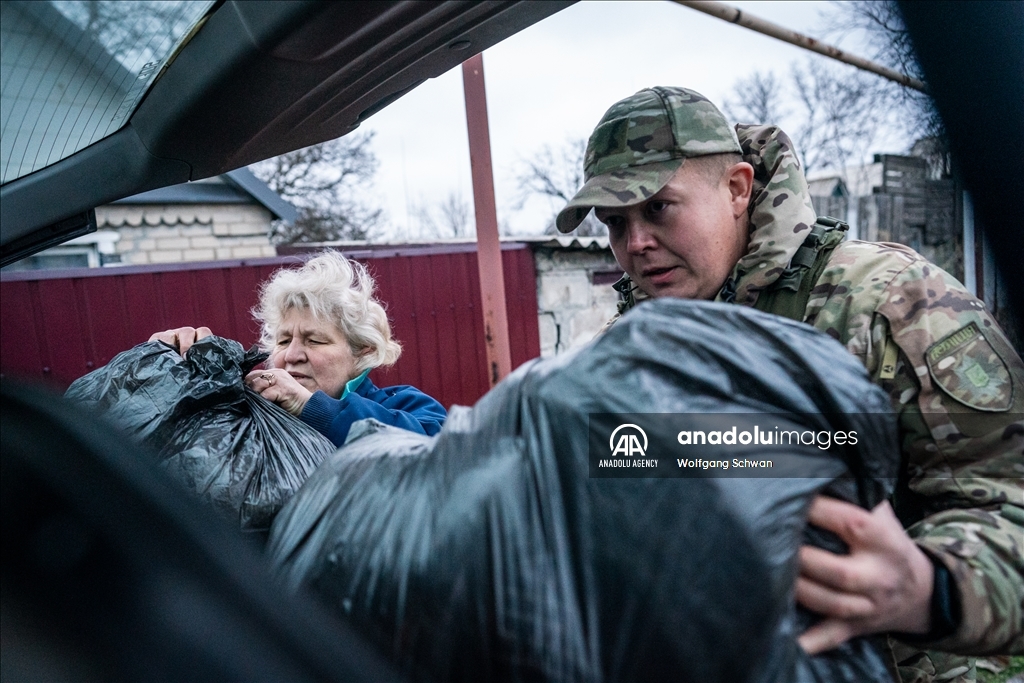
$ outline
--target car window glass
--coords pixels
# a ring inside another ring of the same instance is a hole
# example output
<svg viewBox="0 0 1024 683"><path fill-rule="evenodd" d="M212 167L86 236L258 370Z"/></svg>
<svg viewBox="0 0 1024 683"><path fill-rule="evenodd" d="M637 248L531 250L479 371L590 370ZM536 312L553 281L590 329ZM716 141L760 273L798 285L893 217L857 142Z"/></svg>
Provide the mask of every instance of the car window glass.
<svg viewBox="0 0 1024 683"><path fill-rule="evenodd" d="M125 124L160 71L213 5L213 1L59 0L51 2L27 1L3 1L0 33L0 183L7 183L58 161L115 132Z"/></svg>

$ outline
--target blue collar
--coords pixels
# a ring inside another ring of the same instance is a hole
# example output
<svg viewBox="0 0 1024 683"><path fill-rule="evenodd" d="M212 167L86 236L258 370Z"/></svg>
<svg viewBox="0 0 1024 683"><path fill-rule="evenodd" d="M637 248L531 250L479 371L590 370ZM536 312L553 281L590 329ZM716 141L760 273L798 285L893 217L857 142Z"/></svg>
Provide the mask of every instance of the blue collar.
<svg viewBox="0 0 1024 683"><path fill-rule="evenodd" d="M371 369L368 369L355 378L346 383L340 399L344 399L348 395L355 392L367 377Z"/></svg>

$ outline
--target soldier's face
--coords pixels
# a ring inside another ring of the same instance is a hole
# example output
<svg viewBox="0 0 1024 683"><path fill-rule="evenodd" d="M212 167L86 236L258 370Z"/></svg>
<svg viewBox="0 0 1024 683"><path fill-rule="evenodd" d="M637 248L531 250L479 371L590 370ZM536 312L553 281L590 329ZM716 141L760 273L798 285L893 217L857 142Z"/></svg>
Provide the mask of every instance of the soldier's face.
<svg viewBox="0 0 1024 683"><path fill-rule="evenodd" d="M686 163L663 189L646 201L629 207L596 209L597 218L608 226L611 247L618 263L640 289L652 297L672 296L680 298L710 300L714 298L747 248L748 236L747 206L752 186L752 168L746 163L737 164L725 173L717 184L706 179L696 164Z"/></svg>

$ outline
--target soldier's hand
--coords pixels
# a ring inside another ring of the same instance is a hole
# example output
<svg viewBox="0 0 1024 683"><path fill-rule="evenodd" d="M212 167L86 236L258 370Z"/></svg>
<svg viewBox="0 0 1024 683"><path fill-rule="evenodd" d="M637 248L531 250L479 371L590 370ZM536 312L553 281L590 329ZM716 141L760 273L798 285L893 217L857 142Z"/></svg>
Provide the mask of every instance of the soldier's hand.
<svg viewBox="0 0 1024 683"><path fill-rule="evenodd" d="M812 655L829 650L856 636L881 632L927 633L930 628L930 603L934 577L934 568L929 558L907 535L888 502L884 502L869 512L855 505L818 495L810 508L809 523L834 532L849 545L849 555L838 555L815 547L805 546L800 549L800 573L796 585L796 599L803 606L824 616L823 620L806 631L797 639L804 650Z"/></svg>
<svg viewBox="0 0 1024 683"><path fill-rule="evenodd" d="M183 327L156 333L151 336L148 341L161 341L176 349L183 358L186 353L193 344L203 338L212 335L212 331L207 327L194 328L192 327Z"/></svg>

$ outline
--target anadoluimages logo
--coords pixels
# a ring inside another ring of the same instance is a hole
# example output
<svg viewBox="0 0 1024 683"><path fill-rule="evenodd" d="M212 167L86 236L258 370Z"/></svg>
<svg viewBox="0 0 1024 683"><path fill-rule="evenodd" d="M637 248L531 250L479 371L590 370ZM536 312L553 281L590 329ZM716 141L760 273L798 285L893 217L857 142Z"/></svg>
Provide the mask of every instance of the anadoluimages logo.
<svg viewBox="0 0 1024 683"><path fill-rule="evenodd" d="M627 457L645 457L648 445L648 439L644 430L636 424L620 424L611 434L609 441L609 446L612 456L620 455Z"/></svg>

